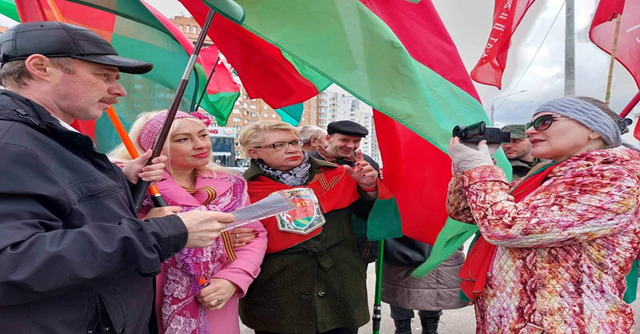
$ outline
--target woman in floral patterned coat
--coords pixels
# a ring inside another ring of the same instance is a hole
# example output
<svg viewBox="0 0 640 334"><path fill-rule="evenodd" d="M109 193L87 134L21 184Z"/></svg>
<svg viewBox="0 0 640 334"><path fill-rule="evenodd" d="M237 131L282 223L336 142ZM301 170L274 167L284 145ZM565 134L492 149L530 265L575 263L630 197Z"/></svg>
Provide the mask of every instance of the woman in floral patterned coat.
<svg viewBox="0 0 640 334"><path fill-rule="evenodd" d="M477 224L482 236L473 247L461 273L466 282L466 292L475 302L478 333L634 333L634 315L630 306L622 300L626 287L625 279L640 248L640 212L638 206L640 198L640 153L621 146L621 131L626 130L627 121L618 117L603 103L592 98L566 97L547 102L537 109L526 131L532 144L532 156L553 161L535 169L514 184L509 184L502 170L494 165L487 144L482 142L475 149L461 144L458 138L452 138L449 150L456 171L450 185L447 206L451 217L464 222Z"/></svg>
<svg viewBox="0 0 640 334"><path fill-rule="evenodd" d="M244 296L253 280L258 276L267 245L267 233L260 222L256 221L242 227L235 228L230 232L223 232L214 245L205 248L185 249L170 257L162 264L160 273L156 277L156 312L158 319L159 334L240 334L238 311L239 299ZM242 176L211 161L212 145L207 128L210 121L206 116L197 112L189 114L178 111L162 151L168 158L162 179L156 184L170 208L184 212L193 210L231 212L250 203L246 184ZM142 113L132 125L130 135L133 139L137 150L141 153L153 147L167 115L167 111ZM124 146L119 146L109 154L113 160L123 162L130 159ZM147 195L139 212L140 216L153 215L151 198Z"/></svg>

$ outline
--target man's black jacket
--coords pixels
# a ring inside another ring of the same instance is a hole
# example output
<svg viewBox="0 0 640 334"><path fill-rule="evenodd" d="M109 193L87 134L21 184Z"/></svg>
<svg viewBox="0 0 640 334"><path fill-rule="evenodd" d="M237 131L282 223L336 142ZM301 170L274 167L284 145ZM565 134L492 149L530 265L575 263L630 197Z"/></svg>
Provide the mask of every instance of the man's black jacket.
<svg viewBox="0 0 640 334"><path fill-rule="evenodd" d="M0 244L0 332L16 334L27 333L86 333L90 332L139 333L148 333L152 308L154 275L159 272L161 262L185 246L188 232L178 216L170 216L142 221L137 219L126 178L104 155L94 150L93 142L89 137L66 129L41 106L12 92L0 90Z"/></svg>

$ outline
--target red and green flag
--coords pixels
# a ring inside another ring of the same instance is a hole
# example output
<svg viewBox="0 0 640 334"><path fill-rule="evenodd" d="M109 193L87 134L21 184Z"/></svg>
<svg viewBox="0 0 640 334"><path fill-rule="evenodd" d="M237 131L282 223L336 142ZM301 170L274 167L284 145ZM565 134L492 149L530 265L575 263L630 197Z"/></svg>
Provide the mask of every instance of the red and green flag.
<svg viewBox="0 0 640 334"><path fill-rule="evenodd" d="M22 22L37 21L58 21L57 12L61 14L65 22L85 27L97 33L111 43L121 55L153 63L155 69L145 75L133 75L123 74L121 82L128 92L128 96L119 100L118 104L114 106L124 125L128 127L139 113L146 111L166 109L170 106L173 96L189 58L184 49L165 27L154 16L140 1L97 0L93 1L70 1L55 0L56 8L51 8L47 0L16 0L16 6ZM105 152L121 142L106 115L94 122L76 122L75 126L82 132L93 137L99 149ZM204 75L204 71L194 71L179 109L188 111L192 110L203 89L203 79L198 75ZM225 115L214 115L221 118Z"/></svg>
<svg viewBox="0 0 640 334"><path fill-rule="evenodd" d="M196 69L200 87L207 85L206 90L206 97L199 101L204 109L216 116L217 124L223 126L225 125L236 101L240 94L240 89L226 66L220 62L220 53L217 46L213 45L201 50L197 62ZM164 26L178 41L190 56L193 52L194 46L188 38L175 24L153 7L145 2L141 1L145 6ZM207 81L215 66L215 71L211 77L208 86Z"/></svg>
<svg viewBox="0 0 640 334"><path fill-rule="evenodd" d="M13 0L0 0L0 14L5 16L15 21L20 21L20 19L16 8L15 1Z"/></svg>
<svg viewBox="0 0 640 334"><path fill-rule="evenodd" d="M458 53L431 1L423 0L416 3L404 0L362 0L305 1L287 0L275 1L237 0L244 11L242 26L318 72L374 108L378 140L383 160L385 183L395 196L401 213L404 235L433 244L439 236L452 234L455 240L447 244L446 249L436 249L445 259L477 230L475 226L448 220L445 210L446 187L450 176L450 161L446 152L452 128L456 125L488 120ZM204 0L208 5L217 10L223 11L222 1ZM500 152L496 157L501 166L508 167L508 161Z"/></svg>
<svg viewBox="0 0 640 334"><path fill-rule="evenodd" d="M216 14L211 28L208 32L209 36L224 55L229 63L238 74L250 98L260 98L273 108L278 109L301 103L315 96L329 86L331 82L306 63L280 49L227 17L238 17L234 11L238 6L229 6L230 1L221 1L216 11L222 15ZM209 9L201 0L179 0L202 27ZM300 120L299 107L278 111L285 118L289 117L296 121ZM242 18L236 18L239 22Z"/></svg>

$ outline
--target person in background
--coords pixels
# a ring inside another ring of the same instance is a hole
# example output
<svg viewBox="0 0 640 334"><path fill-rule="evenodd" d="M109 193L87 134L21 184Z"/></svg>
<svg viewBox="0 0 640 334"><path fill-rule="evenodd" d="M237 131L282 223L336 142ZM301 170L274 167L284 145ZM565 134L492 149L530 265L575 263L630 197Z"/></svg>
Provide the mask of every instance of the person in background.
<svg viewBox="0 0 640 334"><path fill-rule="evenodd" d="M319 147L324 148L328 145L326 137L327 133L321 128L317 126L307 125L299 127L300 139L303 143L302 149L308 153L315 150Z"/></svg>
<svg viewBox="0 0 640 334"><path fill-rule="evenodd" d="M481 235L473 246L461 271L463 292L476 303L477 333L634 333L634 311L623 299L627 286L625 278L631 271L633 262L640 249L640 153L621 146L621 133L627 129L628 120L619 118L607 105L596 99L588 97L564 97L544 103L535 112L525 128L532 146L531 154L537 158L551 160L547 164L539 165L524 178L509 185L502 170L493 164L490 151L485 142L480 142L475 149L462 144L457 137L451 140L449 154L455 167L449 190L447 205L450 216L459 221L478 225Z"/></svg>
<svg viewBox="0 0 640 334"><path fill-rule="evenodd" d="M91 138L76 131L70 124L77 120L97 120L109 106L128 94L119 81L121 73L142 74L152 70L152 64L120 56L106 40L89 30L60 22L30 22L13 26L0 36L0 84L7 89L0 91L0 143L2 180L0 186L0 326L3 333L155 333L156 320L152 315L155 276L160 270L163 261L184 248L198 248L212 245L226 224L234 220L233 215L219 212L182 212L176 207L155 209L143 220L137 218L130 189L139 179L154 181L160 178L165 158L156 158L150 166L143 167L151 155L150 150L120 171L104 154L97 152Z"/></svg>
<svg viewBox="0 0 640 334"><path fill-rule="evenodd" d="M239 334L238 301L246 292L249 286L259 273L267 242L267 232L258 221L222 234L211 247L183 250L165 261L157 278L156 311L159 316L160 333L195 334L202 333ZM181 208L183 212L202 210L230 212L248 204L247 184L240 175L211 161L211 143L207 129L210 119L198 112L191 113L177 112L162 153L169 157L162 178L157 185L167 204ZM154 146L154 142L166 118L167 111L142 113L132 125L130 135L138 151L143 152ZM130 156L123 144L109 154L113 161L126 162ZM144 201L139 215L144 216L154 205L148 196Z"/></svg>
<svg viewBox="0 0 640 334"><path fill-rule="evenodd" d="M428 244L404 236L399 238L385 240L384 259L381 300L390 305L390 316L394 320L395 334L412 334L412 318L414 318L414 310L417 310L422 328L422 334L437 334L439 321L443 310L463 308L469 304L460 300L460 286L461 280L458 275L465 258L462 249L458 250L423 278L416 278L411 275L413 271L427 260L431 253L432 246Z"/></svg>
<svg viewBox="0 0 640 334"><path fill-rule="evenodd" d="M369 320L365 274L365 267L357 250L351 225L352 211L351 204L361 198L371 202L376 198L378 190L378 172L359 155L355 157L356 165L343 167L310 157L301 147L298 130L287 123L276 121L263 121L249 125L240 134L240 143L251 160L251 167L243 174L248 183L251 200L257 201L276 191L283 191L297 204L295 209L261 221L269 233L267 253L262 264L262 271L240 303L240 315L244 324L253 329L257 334L292 333L353 334Z"/></svg>
<svg viewBox="0 0 640 334"><path fill-rule="evenodd" d="M502 144L502 147L512 167L513 173L512 181L523 177L536 165L542 162L540 158L534 158L531 154L532 146L525 132L525 128L524 124L511 124L503 127L501 131L510 133L511 138L509 143Z"/></svg>

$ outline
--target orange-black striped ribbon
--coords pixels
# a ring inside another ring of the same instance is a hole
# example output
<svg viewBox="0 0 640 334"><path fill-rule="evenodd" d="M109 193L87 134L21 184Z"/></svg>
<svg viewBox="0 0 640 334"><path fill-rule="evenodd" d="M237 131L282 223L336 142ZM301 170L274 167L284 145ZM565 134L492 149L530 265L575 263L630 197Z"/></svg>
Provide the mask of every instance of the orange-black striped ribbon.
<svg viewBox="0 0 640 334"><path fill-rule="evenodd" d="M226 252L228 261L233 262L237 257L233 246L233 242L230 235L228 231L221 232L222 241ZM207 194L207 198L203 201L202 205L208 205L217 197L217 193L213 187L207 186L199 189L187 188L184 189L189 193L193 195L196 191L203 191Z"/></svg>
<svg viewBox="0 0 640 334"><path fill-rule="evenodd" d="M336 176L331 179L331 181L327 180L324 174L320 173L314 177L320 184L323 190L327 191L328 190L334 187L338 182L340 178Z"/></svg>

